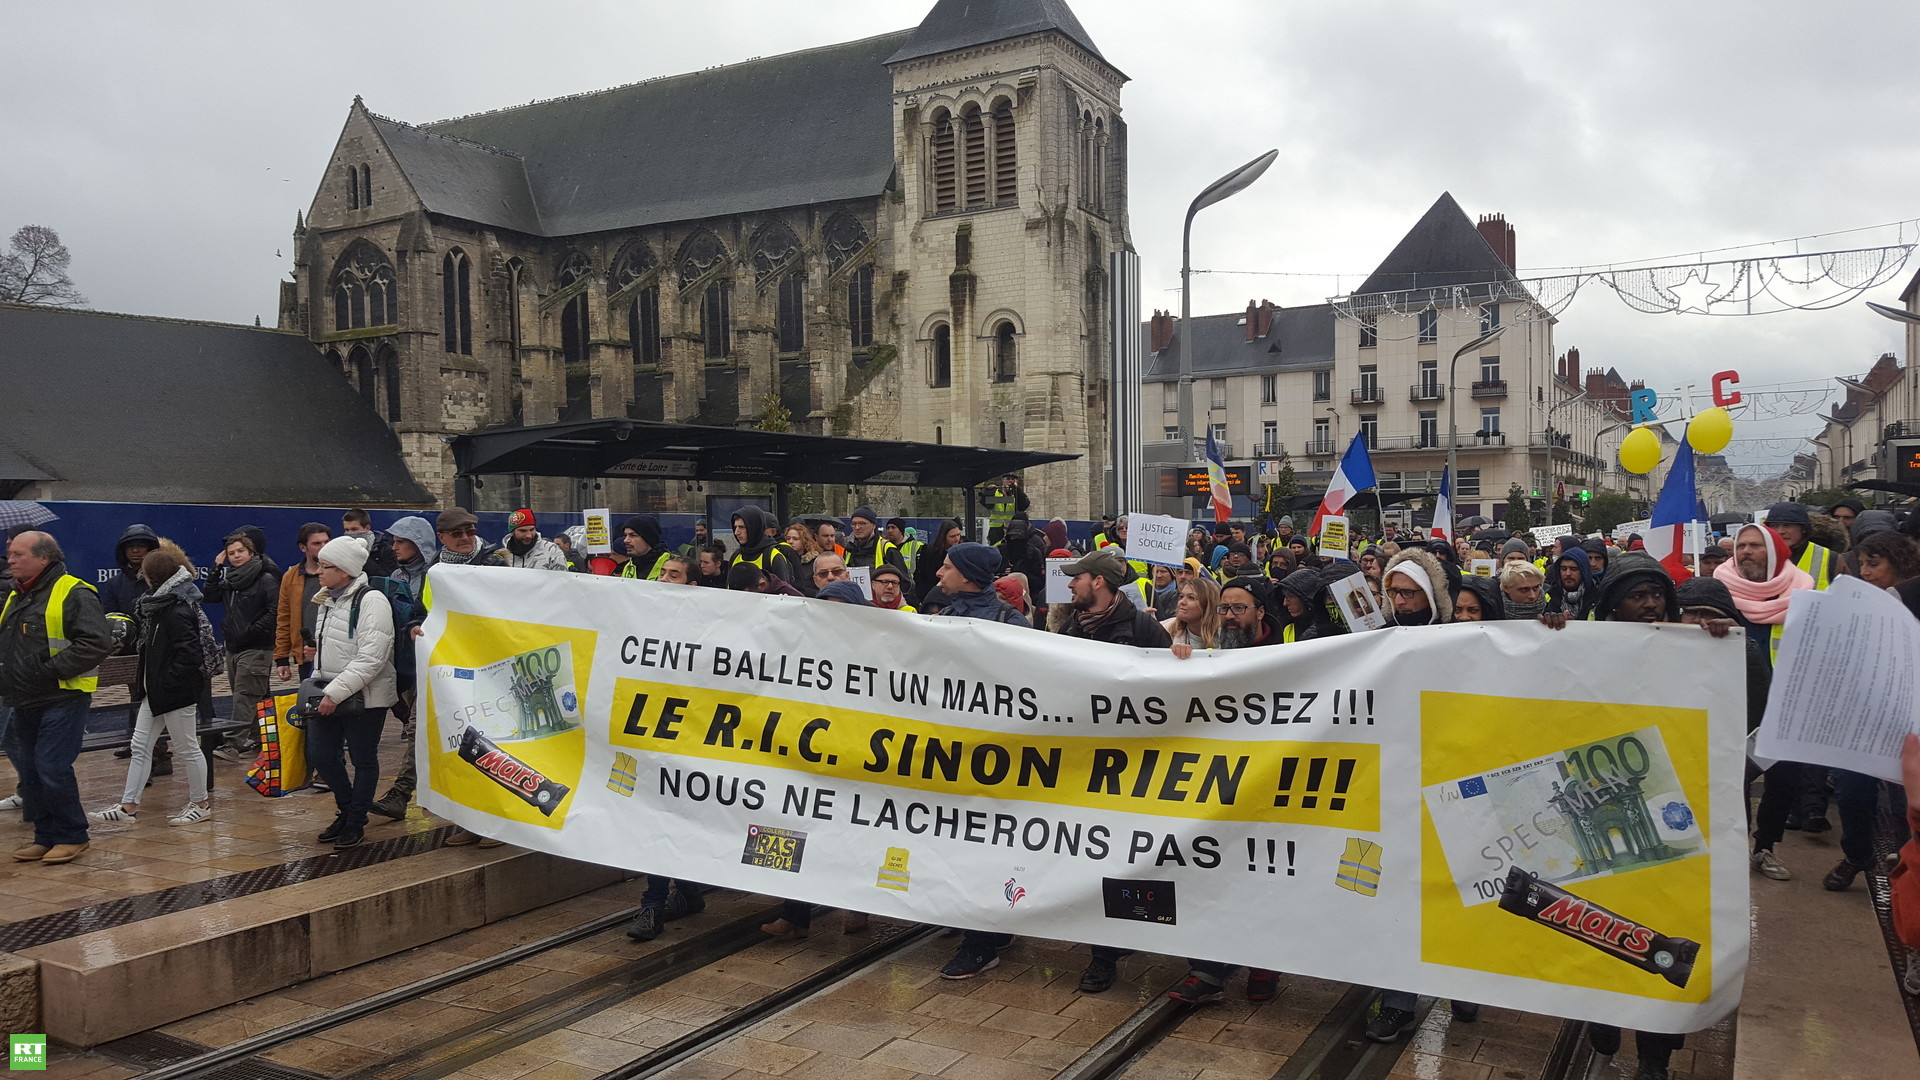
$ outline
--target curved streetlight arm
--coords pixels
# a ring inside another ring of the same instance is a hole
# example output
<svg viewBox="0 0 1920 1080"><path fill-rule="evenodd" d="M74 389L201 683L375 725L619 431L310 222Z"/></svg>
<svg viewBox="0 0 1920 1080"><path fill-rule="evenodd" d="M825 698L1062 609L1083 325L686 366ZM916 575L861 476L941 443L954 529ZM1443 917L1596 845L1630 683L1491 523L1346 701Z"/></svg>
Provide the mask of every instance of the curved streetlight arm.
<svg viewBox="0 0 1920 1080"><path fill-rule="evenodd" d="M1866 306L1876 313L1897 322L1908 324L1920 324L1920 314L1908 310L1874 302L1867 302Z"/></svg>
<svg viewBox="0 0 1920 1080"><path fill-rule="evenodd" d="M1190 285L1191 268L1190 239L1192 222L1198 212L1243 190L1259 178L1277 158L1277 147L1213 182L1194 199L1185 216L1182 233L1181 310L1178 331L1178 357L1180 422L1189 455L1194 453L1193 377L1191 367L1190 340L1191 336Z"/></svg>
<svg viewBox="0 0 1920 1080"><path fill-rule="evenodd" d="M1503 325L1466 343L1454 353L1449 365L1448 388L1448 432L1449 440L1447 462L1448 477L1457 485L1458 480L1457 457L1457 390L1456 381L1458 360L1468 353L1476 351L1500 337L1508 327Z"/></svg>

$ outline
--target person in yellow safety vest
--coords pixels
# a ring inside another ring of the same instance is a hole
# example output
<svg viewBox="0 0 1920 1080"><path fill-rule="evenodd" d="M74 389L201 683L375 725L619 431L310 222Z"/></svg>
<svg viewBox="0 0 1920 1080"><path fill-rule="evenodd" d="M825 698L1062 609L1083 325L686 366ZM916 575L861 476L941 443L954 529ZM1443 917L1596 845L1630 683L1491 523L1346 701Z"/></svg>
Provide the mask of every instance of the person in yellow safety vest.
<svg viewBox="0 0 1920 1080"><path fill-rule="evenodd" d="M889 563L905 570L905 561L898 548L880 533L877 516L871 507L862 506L855 509L849 517L850 531L844 546L844 558L847 566L870 568Z"/></svg>
<svg viewBox="0 0 1920 1080"><path fill-rule="evenodd" d="M1114 542L1112 538L1115 526L1115 518L1113 514L1108 513L1102 515L1100 527L1094 531L1090 550L1096 551L1103 547L1108 546Z"/></svg>
<svg viewBox="0 0 1920 1080"><path fill-rule="evenodd" d="M1224 583L1244 573L1258 572L1247 568L1253 566L1251 549L1244 543L1230 543L1216 573L1217 578Z"/></svg>
<svg viewBox="0 0 1920 1080"><path fill-rule="evenodd" d="M885 539L899 550L902 564L909 575L915 572L918 564L918 555L924 544L902 518L894 517L887 522L883 534Z"/></svg>
<svg viewBox="0 0 1920 1080"><path fill-rule="evenodd" d="M1768 642L1770 662L1776 659L1792 591L1816 588L1812 575L1794 563L1785 536L1770 525L1746 524L1737 530L1733 560L1721 564L1714 572L1714 577L1726 585L1741 613L1751 625L1749 633Z"/></svg>
<svg viewBox="0 0 1920 1080"><path fill-rule="evenodd" d="M13 710L12 728L22 793L35 817L33 842L12 852L14 861L68 863L88 849L88 822L72 767L80 749L100 662L113 652L113 641L96 587L67 572L61 547L51 534L28 530L9 541L6 559L13 584L0 611L0 696Z"/></svg>
<svg viewBox="0 0 1920 1080"><path fill-rule="evenodd" d="M989 520L989 545L999 544L1005 526L1017 515L1026 516L1031 501L1020 485L1018 477L1008 473L996 483L985 486L980 493Z"/></svg>
<svg viewBox="0 0 1920 1080"><path fill-rule="evenodd" d="M744 506L732 514L732 526L737 547L728 567L747 565L773 575L783 583L789 582L795 573L793 564L770 533L772 518L766 511L754 506Z"/></svg>
<svg viewBox="0 0 1920 1080"><path fill-rule="evenodd" d="M1811 540L1812 524L1807 507L1796 503L1784 502L1775 504L1766 511L1765 525L1779 534L1788 546L1795 564L1812 578L1815 590L1826 590L1837 570L1837 557L1834 551Z"/></svg>
<svg viewBox="0 0 1920 1080"><path fill-rule="evenodd" d="M622 523L621 532L629 553L629 561L622 567L619 577L658 580L665 560L669 553L662 545L662 530L657 518L650 515L639 515L627 519Z"/></svg>

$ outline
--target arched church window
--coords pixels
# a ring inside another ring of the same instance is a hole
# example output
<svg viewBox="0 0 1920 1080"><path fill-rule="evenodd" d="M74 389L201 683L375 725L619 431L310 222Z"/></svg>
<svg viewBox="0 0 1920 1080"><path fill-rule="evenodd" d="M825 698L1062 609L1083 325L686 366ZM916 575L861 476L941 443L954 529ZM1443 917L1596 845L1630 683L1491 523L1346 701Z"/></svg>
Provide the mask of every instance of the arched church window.
<svg viewBox="0 0 1920 1080"><path fill-rule="evenodd" d="M391 344L383 343L379 348L375 361L385 412L384 417L390 425L402 420L401 407L402 400L398 354Z"/></svg>
<svg viewBox="0 0 1920 1080"><path fill-rule="evenodd" d="M365 345L355 345L349 352L347 360L350 381L363 400L369 405L373 405L376 399L375 376L372 355Z"/></svg>
<svg viewBox="0 0 1920 1080"><path fill-rule="evenodd" d="M1016 374L1016 332L1011 322L1003 321L996 326L994 337L993 372L992 377L995 382L1013 382Z"/></svg>
<svg viewBox="0 0 1920 1080"><path fill-rule="evenodd" d="M677 260L681 285L686 286L722 267L728 258L728 253L717 237L710 231L702 230L693 234L683 243Z"/></svg>
<svg viewBox="0 0 1920 1080"><path fill-rule="evenodd" d="M507 309L506 318L510 367L508 413L509 423L517 425L522 422L524 401L522 381L524 376L521 325L521 290L525 274L525 267L522 260L516 257L508 260L506 264L507 285L506 296Z"/></svg>
<svg viewBox="0 0 1920 1080"><path fill-rule="evenodd" d="M1093 119L1091 112L1084 112L1081 119L1078 146L1078 161L1077 176L1079 180L1077 198L1083 207L1091 205L1091 176L1093 169L1092 159Z"/></svg>
<svg viewBox="0 0 1920 1080"><path fill-rule="evenodd" d="M563 309L561 320L561 339L566 399L560 418L565 421L589 419L591 415L589 344L591 339L588 296L584 292L570 299Z"/></svg>
<svg viewBox="0 0 1920 1080"><path fill-rule="evenodd" d="M611 280L614 291L620 291L640 280L654 274L658 267L652 250L645 243L635 243L624 252L616 263Z"/></svg>
<svg viewBox="0 0 1920 1080"><path fill-rule="evenodd" d="M562 289L591 275L591 261L583 252L573 251L564 256L556 266L556 286Z"/></svg>
<svg viewBox="0 0 1920 1080"><path fill-rule="evenodd" d="M993 168L994 172L994 188L993 201L997 204L1017 202L1017 167L1016 130L1010 101L1003 98L995 103L992 114L994 146Z"/></svg>
<svg viewBox="0 0 1920 1080"><path fill-rule="evenodd" d="M848 277L848 310L850 333L850 343L855 349L871 346L873 342L874 311L873 306L873 288L874 268L870 263L855 270Z"/></svg>
<svg viewBox="0 0 1920 1080"><path fill-rule="evenodd" d="M661 339L659 317L659 287L650 283L636 292L628 306L628 328L634 363L657 364L661 358Z"/></svg>
<svg viewBox="0 0 1920 1080"><path fill-rule="evenodd" d="M956 137L954 121L946 109L936 110L933 118L931 156L931 182L933 193L933 208L935 212L949 211L957 208L956 187Z"/></svg>
<svg viewBox="0 0 1920 1080"><path fill-rule="evenodd" d="M348 209L359 209L361 204L358 171L354 165L346 165L345 172L348 205Z"/></svg>
<svg viewBox="0 0 1920 1080"><path fill-rule="evenodd" d="M934 388L950 387L952 383L952 348L951 329L947 324L940 324L934 330L930 383Z"/></svg>
<svg viewBox="0 0 1920 1080"><path fill-rule="evenodd" d="M1097 118L1095 122L1092 154L1093 164L1090 186L1092 205L1095 210L1104 210L1105 206L1107 136L1104 124L1104 118Z"/></svg>
<svg viewBox="0 0 1920 1080"><path fill-rule="evenodd" d="M700 325L705 357L709 359L722 359L730 356L732 331L730 304L732 282L724 279L710 283L702 297Z"/></svg>
<svg viewBox="0 0 1920 1080"><path fill-rule="evenodd" d="M445 352L472 355L471 282L471 261L461 249L453 248L443 258L443 348Z"/></svg>
<svg viewBox="0 0 1920 1080"><path fill-rule="evenodd" d="M754 236L749 245L757 284L763 287L774 277L799 260L800 246L798 238L784 222L774 220L763 226Z"/></svg>
<svg viewBox="0 0 1920 1080"><path fill-rule="evenodd" d="M361 188L361 196L360 203L362 207L371 207L373 203L371 188L370 165L363 163L359 168Z"/></svg>
<svg viewBox="0 0 1920 1080"><path fill-rule="evenodd" d="M364 239L356 239L337 260L330 281L335 307L335 331L390 325L397 322L396 291L391 263L380 249Z"/></svg>
<svg viewBox="0 0 1920 1080"><path fill-rule="evenodd" d="M839 211L829 218L823 230L822 239L828 274L837 274L843 266L864 250L870 242L868 234L863 225L853 216Z"/></svg>
<svg viewBox="0 0 1920 1080"><path fill-rule="evenodd" d="M978 106L969 106L962 115L961 130L964 159L964 191L966 208L973 208L987 205L989 196L987 146L984 122Z"/></svg>

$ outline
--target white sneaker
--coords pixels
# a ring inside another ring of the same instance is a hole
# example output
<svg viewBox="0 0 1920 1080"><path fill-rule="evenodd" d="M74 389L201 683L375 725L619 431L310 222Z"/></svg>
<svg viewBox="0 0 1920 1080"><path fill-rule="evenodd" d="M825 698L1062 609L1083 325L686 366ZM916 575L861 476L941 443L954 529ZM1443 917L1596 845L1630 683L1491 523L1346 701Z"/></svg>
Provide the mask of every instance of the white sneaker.
<svg viewBox="0 0 1920 1080"><path fill-rule="evenodd" d="M137 813L124 810L122 806L116 805L104 810L89 812L87 816L90 822L97 824L126 823L132 823L137 821Z"/></svg>
<svg viewBox="0 0 1920 1080"><path fill-rule="evenodd" d="M0 800L0 810L14 810L23 808L24 803L23 796L16 794Z"/></svg>
<svg viewBox="0 0 1920 1080"><path fill-rule="evenodd" d="M1776 856L1771 849L1763 849L1751 853L1750 862L1752 869L1774 880L1786 881L1792 879L1792 873Z"/></svg>
<svg viewBox="0 0 1920 1080"><path fill-rule="evenodd" d="M195 804L190 804L175 815L169 818L168 824L175 827L190 825L210 818L212 813L211 806L202 806Z"/></svg>

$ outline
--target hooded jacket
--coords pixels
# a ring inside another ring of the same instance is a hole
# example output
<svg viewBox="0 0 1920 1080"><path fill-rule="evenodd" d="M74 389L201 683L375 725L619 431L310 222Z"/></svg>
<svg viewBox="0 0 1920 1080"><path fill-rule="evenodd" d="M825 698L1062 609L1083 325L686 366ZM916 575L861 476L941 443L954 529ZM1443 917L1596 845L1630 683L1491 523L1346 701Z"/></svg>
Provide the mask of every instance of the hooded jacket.
<svg viewBox="0 0 1920 1080"><path fill-rule="evenodd" d="M1418 548L1406 548L1393 557L1388 563L1382 578L1384 587L1392 587L1391 576L1398 571L1410 579L1426 593L1429 604L1429 618L1424 621L1410 621L1418 617L1401 616L1396 610L1394 618L1399 625L1437 625L1451 622L1453 611L1451 596L1451 582L1446 569L1435 555Z"/></svg>
<svg viewBox="0 0 1920 1080"><path fill-rule="evenodd" d="M129 691L133 702L147 701L150 711L157 716L197 705L205 680L197 610L203 592L193 584L191 572L184 567L138 601L138 627L139 675Z"/></svg>
<svg viewBox="0 0 1920 1080"><path fill-rule="evenodd" d="M1305 612L1297 617L1288 616L1282 629L1282 640L1305 641L1338 634L1345 631L1328 615L1326 602L1327 590L1326 574L1321 571L1312 569L1297 569L1278 581L1277 590L1283 596L1294 596L1305 604Z"/></svg>
<svg viewBox="0 0 1920 1080"><path fill-rule="evenodd" d="M1006 571L1024 573L1030 582L1045 582L1047 543L1044 533L1034 529L1027 518L1014 518L1006 525L1001 541L998 545Z"/></svg>
<svg viewBox="0 0 1920 1080"><path fill-rule="evenodd" d="M1582 547L1573 546L1549 564L1546 584L1550 610L1564 611L1571 620L1585 620L1593 609L1597 583L1588 555ZM1576 564L1583 579L1581 589L1570 592L1563 585L1560 574L1561 565L1568 562Z"/></svg>
<svg viewBox="0 0 1920 1080"><path fill-rule="evenodd" d="M747 540L741 544L730 561L730 565L747 564L756 566L784 581L794 580L794 571L785 554L776 547L776 540L767 532L773 525L768 514L758 507L746 506L735 512L732 517L733 524L743 526Z"/></svg>
<svg viewBox="0 0 1920 1080"><path fill-rule="evenodd" d="M1629 551L1613 557L1607 573L1598 585L1593 612L1595 620L1611 620L1625 596L1637 586L1651 581L1662 586L1664 609L1660 622L1676 623L1680 621L1680 611L1675 584L1667 570L1651 556L1641 551Z"/></svg>
<svg viewBox="0 0 1920 1080"><path fill-rule="evenodd" d="M111 614L115 613L131 617L136 614L136 602L149 591L140 573L140 566L127 564L126 548L134 542L144 543L150 550L159 548L159 538L148 525L136 523L127 527L115 545L114 560L118 572L98 585L99 597L103 612Z"/></svg>
<svg viewBox="0 0 1920 1080"><path fill-rule="evenodd" d="M47 630L47 605L55 583L68 573L64 561L50 563L22 592L20 581L2 602L9 602L0 621L0 701L15 709L36 708L84 698L84 692L59 687L60 680L77 678L95 669L110 653L114 643L95 589L82 583L69 590L62 611L64 629L70 644L56 655L50 655Z"/></svg>
<svg viewBox="0 0 1920 1080"><path fill-rule="evenodd" d="M564 572L570 569L565 553L554 543L544 538L536 537L526 553L521 554L513 552L511 541L503 551L506 566Z"/></svg>
<svg viewBox="0 0 1920 1080"><path fill-rule="evenodd" d="M1247 592L1263 614L1260 633L1257 640L1242 647L1275 646L1285 643L1286 622L1284 609L1269 580L1264 577L1249 574L1230 577L1222 587L1221 601L1226 602L1226 592L1230 589Z"/></svg>
<svg viewBox="0 0 1920 1080"><path fill-rule="evenodd" d="M217 565L210 570L204 588L205 602L222 604L224 608L221 626L229 654L275 650L280 580L280 572L265 555L255 554L245 566Z"/></svg>
<svg viewBox="0 0 1920 1080"><path fill-rule="evenodd" d="M1478 601L1484 621L1497 621L1506 619L1504 594L1496 578L1465 574L1453 594L1456 612L1458 607L1457 598L1461 592L1472 592Z"/></svg>
<svg viewBox="0 0 1920 1080"><path fill-rule="evenodd" d="M419 585L425 578L427 571L437 559L439 550L433 525L422 516L409 516L395 521L389 531L392 537L409 541L418 549L418 557L410 561L401 561L395 551L396 565L391 577L409 585L410 591L417 597L420 591Z"/></svg>

